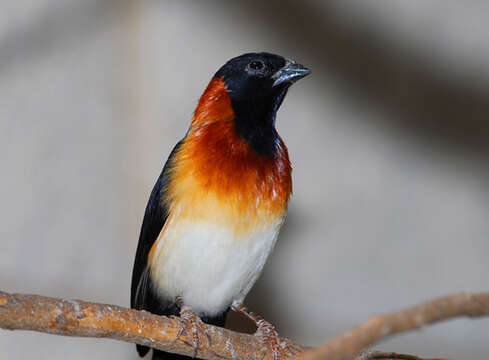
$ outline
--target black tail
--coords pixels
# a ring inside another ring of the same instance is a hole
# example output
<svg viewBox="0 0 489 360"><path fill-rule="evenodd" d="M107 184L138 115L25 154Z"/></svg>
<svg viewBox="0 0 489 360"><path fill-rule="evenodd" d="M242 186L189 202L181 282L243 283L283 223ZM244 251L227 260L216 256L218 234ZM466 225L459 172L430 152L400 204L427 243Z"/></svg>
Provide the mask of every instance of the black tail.
<svg viewBox="0 0 489 360"><path fill-rule="evenodd" d="M192 358L187 356L171 353L170 353L154 349L153 348L153 353L152 360L188 360Z"/></svg>

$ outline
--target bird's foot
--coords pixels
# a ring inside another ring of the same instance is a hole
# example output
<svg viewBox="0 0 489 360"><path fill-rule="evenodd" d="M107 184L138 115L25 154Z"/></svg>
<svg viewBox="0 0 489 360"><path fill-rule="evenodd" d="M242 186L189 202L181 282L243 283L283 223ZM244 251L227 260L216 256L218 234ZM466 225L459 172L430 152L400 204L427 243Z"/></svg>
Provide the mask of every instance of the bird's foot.
<svg viewBox="0 0 489 360"><path fill-rule="evenodd" d="M280 345L281 343L280 338L275 328L272 324L268 322L261 318L256 324L258 328L255 333L255 337L256 336L260 338L264 344L268 345L271 350L274 359L279 360L280 354Z"/></svg>
<svg viewBox="0 0 489 360"><path fill-rule="evenodd" d="M232 309L243 314L250 319L255 322L257 329L254 335L258 337L271 351L272 355L275 360L279 360L281 354L290 357L297 355L300 351L300 349L290 348L287 343L288 342L282 340L273 325L265 320L260 316L248 310L245 306L241 305L234 306L233 304Z"/></svg>
<svg viewBox="0 0 489 360"><path fill-rule="evenodd" d="M199 344L199 334L205 333L208 337L208 341L210 342L209 337L206 326L200 318L200 317L195 314L191 308L191 307L183 305L177 303L180 308L180 318L176 318L180 320L180 328L178 333L176 339L178 339L184 334L186 334L188 338L192 339L190 344L194 351L193 357L196 357L197 355Z"/></svg>
<svg viewBox="0 0 489 360"><path fill-rule="evenodd" d="M194 350L194 357L196 356L199 344L199 333L203 333L207 334L207 330L205 325L202 321L192 310L189 306L182 306L180 313L180 317L182 325L183 332L187 334L192 340L192 346Z"/></svg>

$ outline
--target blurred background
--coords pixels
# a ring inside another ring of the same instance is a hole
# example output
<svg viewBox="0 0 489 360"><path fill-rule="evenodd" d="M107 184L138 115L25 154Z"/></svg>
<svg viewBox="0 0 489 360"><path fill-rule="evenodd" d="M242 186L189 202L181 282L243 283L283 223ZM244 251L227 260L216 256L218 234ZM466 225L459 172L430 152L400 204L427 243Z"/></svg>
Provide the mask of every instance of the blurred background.
<svg viewBox="0 0 489 360"><path fill-rule="evenodd" d="M151 188L174 144L184 135L197 100L213 73L228 59L245 52L265 50L293 58L312 69L313 75L293 86L278 115L278 129L289 148L294 169L294 190L289 215L274 253L246 303L278 327L280 333L306 345L318 345L378 313L392 311L452 292L488 291L489 255L489 64L489 2L485 1L281 1L148 1L3 1L0 7L0 290L128 305L131 270L142 217ZM489 321L459 319L385 341L374 348L434 357L487 360ZM69 338L34 333L0 331L0 357L7 359L138 359L133 345L108 340ZM251 324L233 315L229 323L235 328L252 330Z"/></svg>

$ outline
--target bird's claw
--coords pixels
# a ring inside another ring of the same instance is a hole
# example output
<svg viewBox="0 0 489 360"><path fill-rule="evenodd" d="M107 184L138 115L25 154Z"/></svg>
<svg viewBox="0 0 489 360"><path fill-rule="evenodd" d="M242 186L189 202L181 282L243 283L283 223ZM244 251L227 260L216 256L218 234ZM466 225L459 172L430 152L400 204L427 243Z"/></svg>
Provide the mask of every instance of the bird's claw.
<svg viewBox="0 0 489 360"><path fill-rule="evenodd" d="M273 325L265 320L260 316L250 311L242 304L233 304L232 307L233 310L243 314L255 323L257 327L255 334L262 342L266 346L271 350L274 360L279 360L281 355L285 355L288 357L292 357L301 353L301 349L289 345L287 341L281 339Z"/></svg>
<svg viewBox="0 0 489 360"><path fill-rule="evenodd" d="M255 332L255 336L259 337L264 344L268 346L271 350L274 360L279 360L281 354L289 357L293 357L301 353L303 351L298 347L292 346L286 341L281 338L273 325L265 320L261 319L257 323L258 330Z"/></svg>
<svg viewBox="0 0 489 360"><path fill-rule="evenodd" d="M176 338L179 338L185 333L188 337L192 339L191 346L193 347L194 351L193 357L196 357L199 345L199 333L205 333L209 337L206 326L202 321L192 310L189 306L183 306L180 311L180 318L179 316L180 324L180 328Z"/></svg>
<svg viewBox="0 0 489 360"><path fill-rule="evenodd" d="M281 342L280 337L272 324L262 319L257 322L257 331L255 332L255 336L259 337L262 342L266 345L268 345L271 350L274 360L279 360L280 356L280 352Z"/></svg>

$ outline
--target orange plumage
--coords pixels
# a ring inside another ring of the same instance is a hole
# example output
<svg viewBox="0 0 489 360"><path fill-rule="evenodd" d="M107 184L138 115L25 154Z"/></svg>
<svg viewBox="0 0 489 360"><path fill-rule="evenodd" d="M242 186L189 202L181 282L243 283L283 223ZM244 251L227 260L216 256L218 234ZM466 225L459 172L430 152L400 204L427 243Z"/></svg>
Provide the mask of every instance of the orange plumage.
<svg viewBox="0 0 489 360"><path fill-rule="evenodd" d="M172 164L166 202L172 204L170 214L178 208L179 216L198 218L207 217L214 211L216 223L225 223L234 227L237 233L262 225L283 215L287 208L288 200L292 190L291 169L287 149L282 140L278 137L277 152L273 159L257 154L247 142L237 135L234 128L234 115L229 97L221 79L213 78L200 100L194 115L191 127Z"/></svg>

